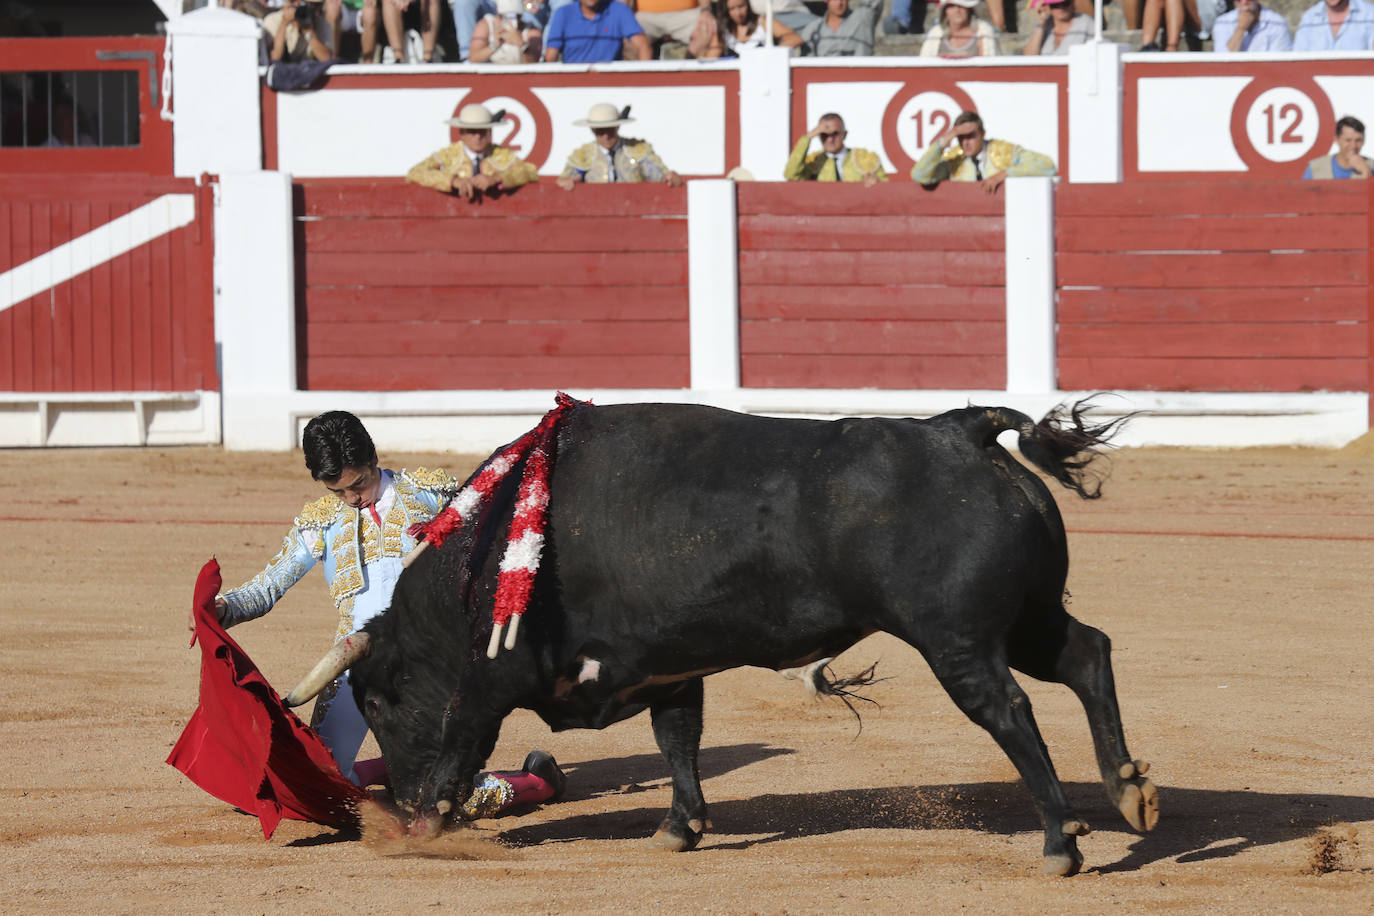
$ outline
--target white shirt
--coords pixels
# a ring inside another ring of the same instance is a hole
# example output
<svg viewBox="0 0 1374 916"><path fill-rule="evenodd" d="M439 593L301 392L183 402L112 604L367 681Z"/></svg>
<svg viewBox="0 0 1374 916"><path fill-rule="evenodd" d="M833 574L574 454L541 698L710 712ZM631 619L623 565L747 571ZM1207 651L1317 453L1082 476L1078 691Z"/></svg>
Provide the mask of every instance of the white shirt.
<svg viewBox="0 0 1374 916"><path fill-rule="evenodd" d="M1270 9L1261 7L1258 21L1252 30L1248 31L1242 39L1240 52L1290 51L1293 43L1284 17ZM1228 44L1238 26L1238 10L1233 9L1217 18L1213 26L1212 35L1215 52L1229 52Z"/></svg>

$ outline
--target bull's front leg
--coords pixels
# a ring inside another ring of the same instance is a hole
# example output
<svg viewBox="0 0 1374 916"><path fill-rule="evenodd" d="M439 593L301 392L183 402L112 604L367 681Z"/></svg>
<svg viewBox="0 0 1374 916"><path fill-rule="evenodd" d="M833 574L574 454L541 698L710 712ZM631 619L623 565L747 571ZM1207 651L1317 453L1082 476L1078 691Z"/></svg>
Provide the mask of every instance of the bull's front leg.
<svg viewBox="0 0 1374 916"><path fill-rule="evenodd" d="M673 790L671 807L654 837L655 842L672 851L692 850L699 842L702 834L710 825L700 783L698 756L702 733L703 699L703 679L697 678L678 685L669 693L651 704L650 709L655 739L671 771Z"/></svg>
<svg viewBox="0 0 1374 916"><path fill-rule="evenodd" d="M443 721L440 753L422 787L410 831L414 835L436 836L452 820L461 818L463 807L472 796L476 776L494 750L504 714L463 702L464 692L460 690L450 702Z"/></svg>

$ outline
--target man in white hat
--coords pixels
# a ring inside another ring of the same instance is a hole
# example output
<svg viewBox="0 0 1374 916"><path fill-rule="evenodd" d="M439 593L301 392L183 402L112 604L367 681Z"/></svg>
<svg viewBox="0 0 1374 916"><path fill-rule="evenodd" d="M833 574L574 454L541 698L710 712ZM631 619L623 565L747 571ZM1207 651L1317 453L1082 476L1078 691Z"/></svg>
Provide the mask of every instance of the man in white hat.
<svg viewBox="0 0 1374 916"><path fill-rule="evenodd" d="M572 151L556 184L566 190L572 190L576 183L616 183L665 182L674 188L684 183L680 175L666 166L654 151L651 144L643 140L620 137L620 125L634 121L629 115L629 106L620 112L610 103L599 103L590 107L587 118L576 120L573 124L592 128L595 140Z"/></svg>
<svg viewBox="0 0 1374 916"><path fill-rule="evenodd" d="M461 109L457 118L448 119L446 123L459 129L459 141L434 153L410 169L406 181L446 193L451 191L470 201L482 194L503 190L507 191L537 180L537 169L507 149L492 142L491 130L505 116L503 111L494 116L483 104L468 104Z"/></svg>

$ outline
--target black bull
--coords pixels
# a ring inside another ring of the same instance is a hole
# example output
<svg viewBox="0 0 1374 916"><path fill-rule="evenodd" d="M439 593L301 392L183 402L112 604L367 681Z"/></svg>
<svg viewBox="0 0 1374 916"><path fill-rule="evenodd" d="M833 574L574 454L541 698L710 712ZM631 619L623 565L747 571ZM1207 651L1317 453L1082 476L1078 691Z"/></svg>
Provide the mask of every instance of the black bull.
<svg viewBox="0 0 1374 916"><path fill-rule="evenodd" d="M1067 802L1024 694L1008 669L1069 686L1084 704L1106 792L1136 830L1150 830L1158 818L1157 792L1127 750L1116 697L1107 636L1069 616L1063 605L1068 559L1063 521L1046 485L998 444L997 435L1015 429L1023 457L1085 498L1098 495L1087 466L1121 421L1089 426L1083 402L1035 422L1013 409L969 407L928 419L845 419L832 422L762 418L696 406L652 405L581 407L566 417L558 436L542 566L516 648L486 657L503 517L427 552L401 578L389 610L368 624L371 653L351 667L355 696L387 760L397 800L414 813L411 830L434 831L459 806L494 748L503 719L516 708L533 709L553 730L602 727L649 709L655 738L672 772L673 802L655 838L672 849L692 849L708 824L698 773L704 676L741 665L784 670L835 656L873 632L889 632L919 650L957 706L992 735L1025 779L1044 825L1044 871L1070 875L1082 867L1076 839L1088 829Z"/></svg>

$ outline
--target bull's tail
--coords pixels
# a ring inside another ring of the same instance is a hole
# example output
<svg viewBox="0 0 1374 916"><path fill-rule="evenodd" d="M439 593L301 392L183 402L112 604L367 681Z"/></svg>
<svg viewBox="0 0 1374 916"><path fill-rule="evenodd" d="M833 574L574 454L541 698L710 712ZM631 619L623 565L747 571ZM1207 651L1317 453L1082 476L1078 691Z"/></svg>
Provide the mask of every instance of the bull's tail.
<svg viewBox="0 0 1374 916"><path fill-rule="evenodd" d="M1132 412L1101 424L1087 422L1085 416L1094 406L1095 394L1071 404L1060 404L1049 411L1038 423L1019 411L1003 407L985 409L988 426L982 431L984 447L989 446L1002 431L1015 430L1019 435L1018 448L1026 460L1087 500L1099 498L1102 480L1090 467L1111 440L1137 412Z"/></svg>

